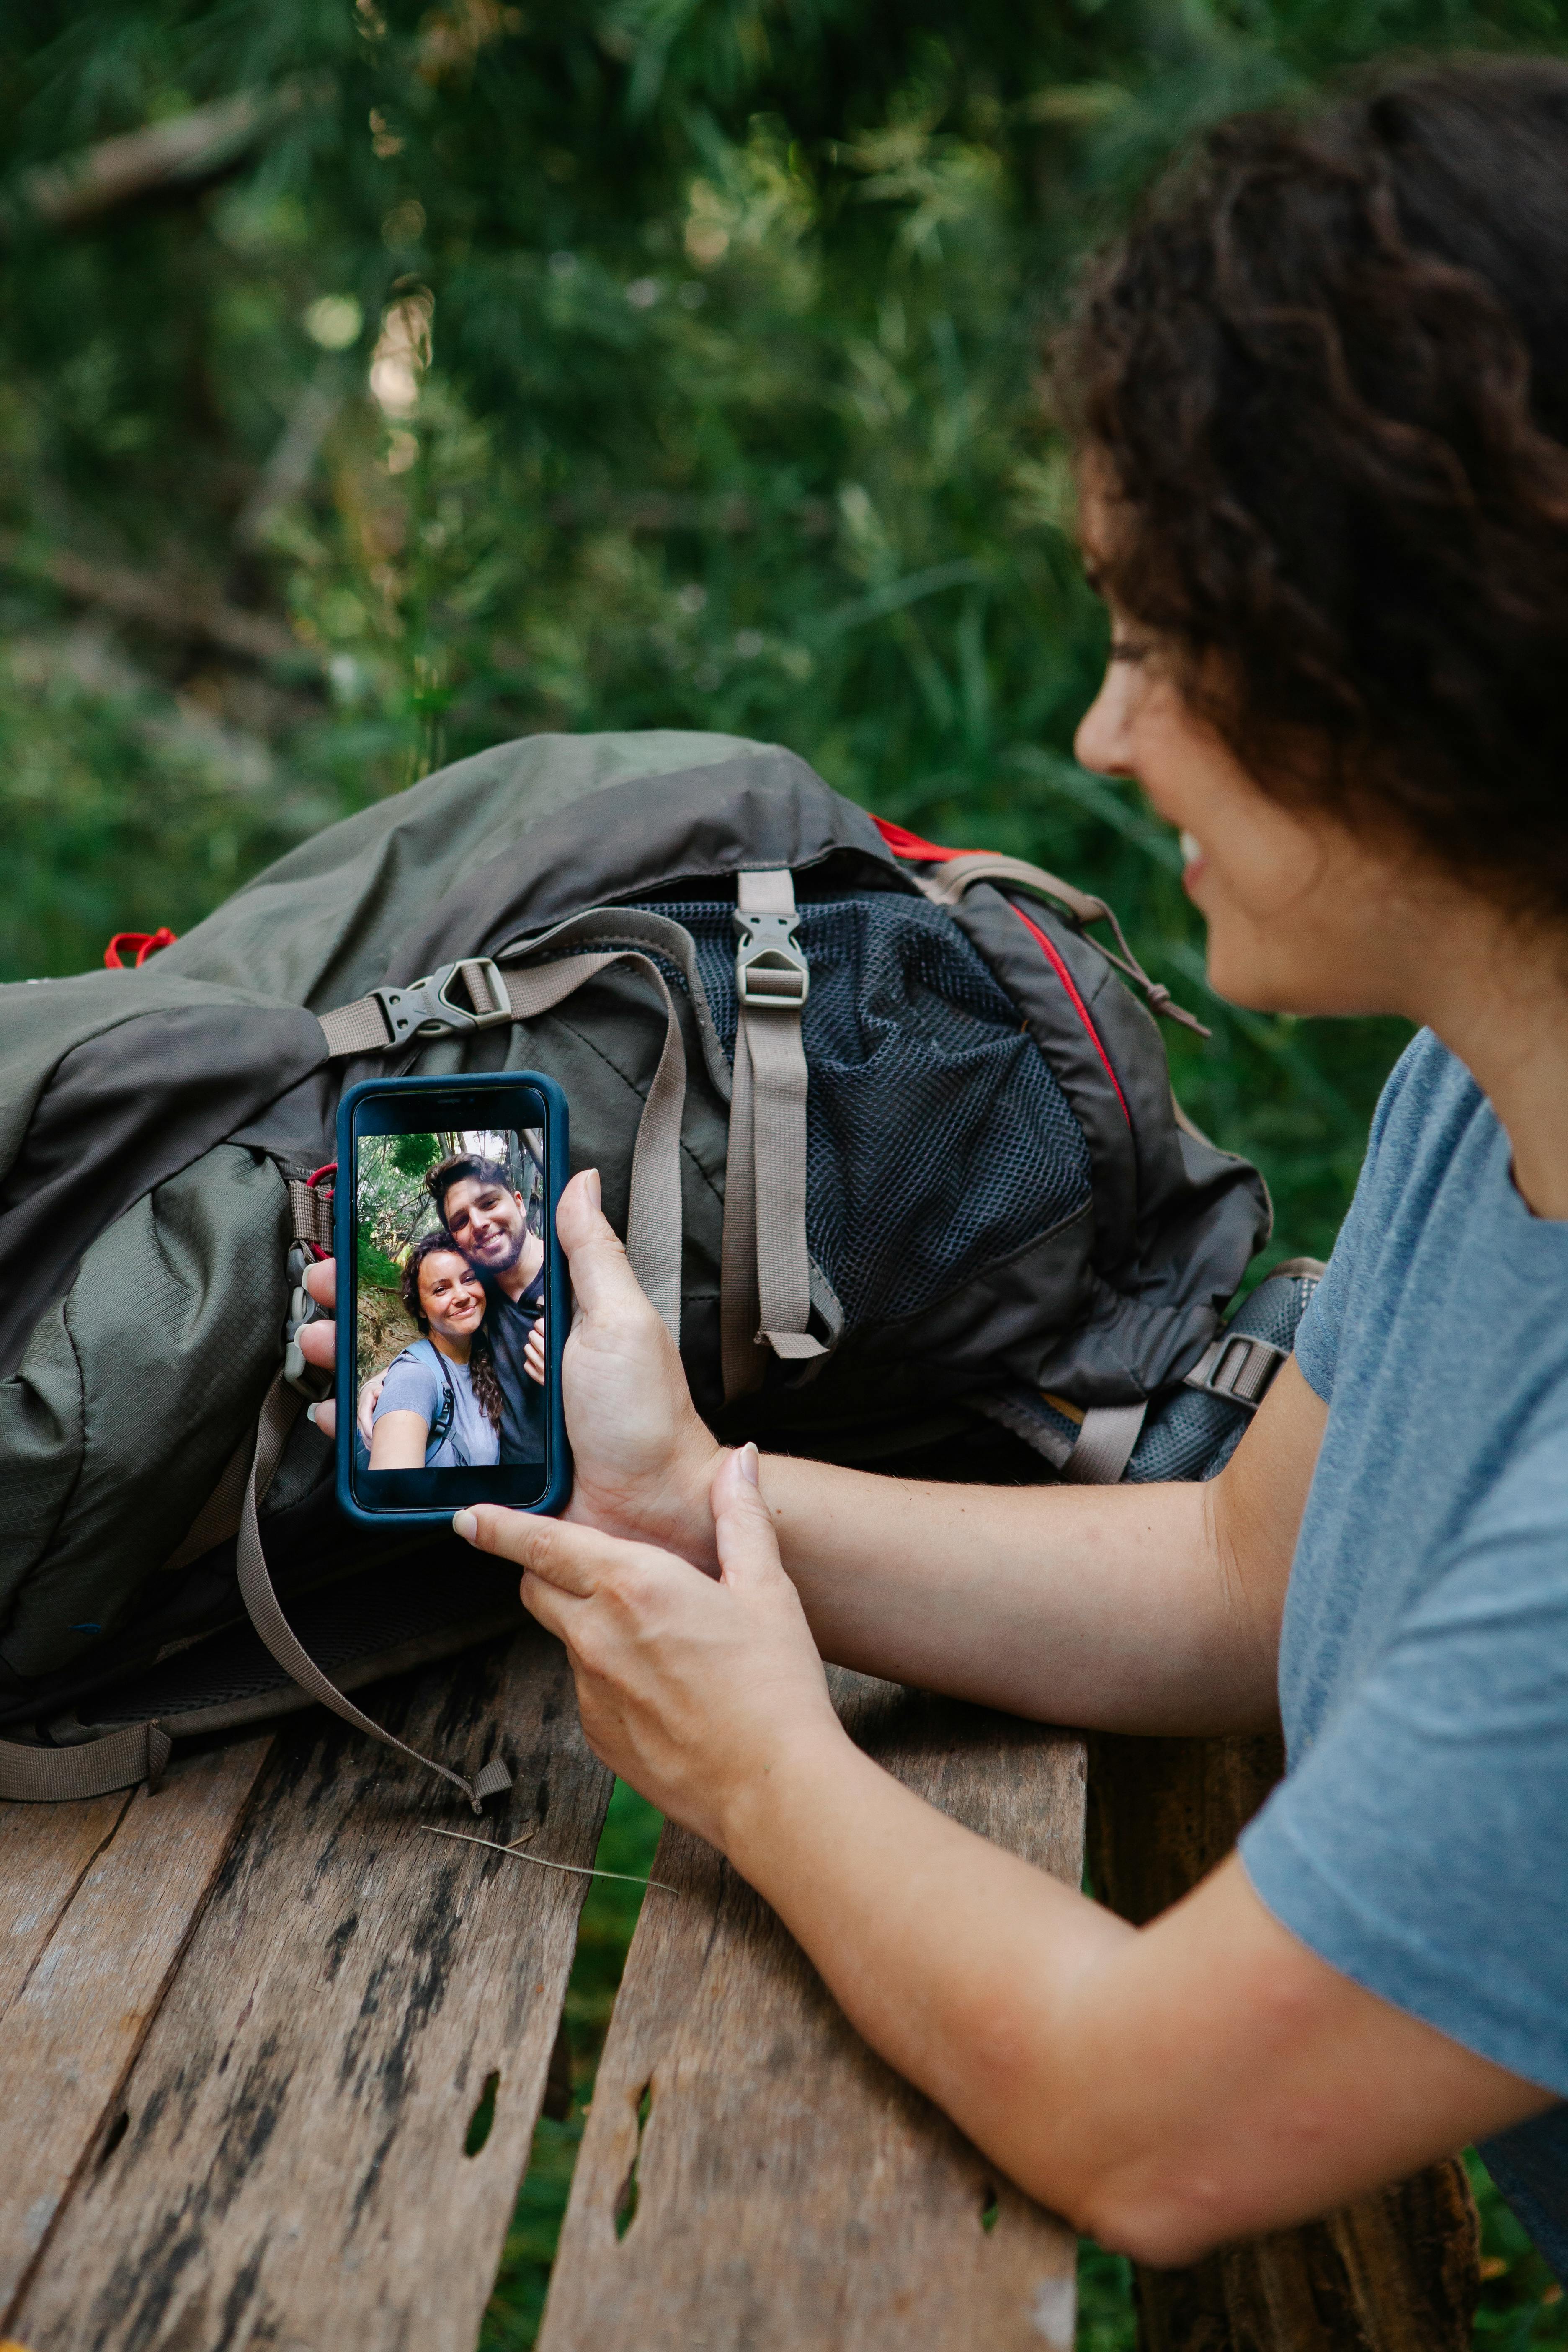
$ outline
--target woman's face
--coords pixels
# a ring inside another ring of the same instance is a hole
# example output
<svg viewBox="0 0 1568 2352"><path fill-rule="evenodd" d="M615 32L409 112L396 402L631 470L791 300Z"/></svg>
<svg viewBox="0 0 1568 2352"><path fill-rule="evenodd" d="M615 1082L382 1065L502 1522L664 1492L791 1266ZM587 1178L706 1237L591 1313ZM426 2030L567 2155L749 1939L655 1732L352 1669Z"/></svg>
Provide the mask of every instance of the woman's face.
<svg viewBox="0 0 1568 2352"><path fill-rule="evenodd" d="M1372 845L1322 812L1287 809L1265 794L1219 735L1185 702L1161 643L1111 604L1112 641L1104 682L1077 731L1076 757L1089 771L1135 779L1157 814L1180 833L1184 856L1183 885L1207 921L1208 979L1218 993L1235 1003L1265 1011L1323 1014L1408 1012L1417 1000L1412 981L1433 952L1449 888L1406 856ZM1106 505L1086 483L1082 500L1083 542L1091 574L1108 525Z"/></svg>
<svg viewBox="0 0 1568 2352"><path fill-rule="evenodd" d="M482 1283L465 1257L457 1251L437 1250L426 1256L419 1266L419 1295L422 1311L432 1330L450 1339L470 1339L484 1318L486 1301Z"/></svg>

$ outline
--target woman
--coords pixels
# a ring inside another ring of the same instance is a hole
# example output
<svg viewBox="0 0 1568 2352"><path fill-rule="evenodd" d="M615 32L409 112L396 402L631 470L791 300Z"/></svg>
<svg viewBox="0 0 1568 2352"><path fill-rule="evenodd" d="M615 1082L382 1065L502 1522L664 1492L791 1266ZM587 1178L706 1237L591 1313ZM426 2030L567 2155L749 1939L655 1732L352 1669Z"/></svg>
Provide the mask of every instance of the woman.
<svg viewBox="0 0 1568 2352"><path fill-rule="evenodd" d="M489 1465L499 1462L502 1392L483 1327L487 1300L482 1280L443 1229L423 1234L410 1253L400 1286L405 1306L423 1336L399 1355L387 1370L374 1415L368 1466L373 1470Z"/></svg>
<svg viewBox="0 0 1568 2352"><path fill-rule="evenodd" d="M1242 1004L1314 1014L1394 1012L1422 1025L1383 1099L1354 1206L1287 1366L1224 1474L1209 1486L959 1491L807 1464L718 1449L690 1407L676 1355L581 1177L559 1215L580 1310L563 1372L577 1481L566 1524L486 1509L458 1514L459 1534L524 1566L523 1601L570 1646L587 1737L610 1767L715 1844L778 1910L861 2032L1027 2190L1108 2243L1160 2264L1310 2216L1476 2140L1548 2259L1568 2276L1568 68L1518 60L1406 75L1369 99L1227 125L1153 203L1089 287L1064 363L1079 438L1085 554L1112 615L1107 677L1078 738L1087 766L1133 779L1187 842L1186 886L1206 919L1214 984ZM1161 1735L1247 1729L1284 1715L1289 1772L1228 1860L1174 1909L1137 1930L923 1806L847 1741L827 1700L821 1657L1050 1720Z"/></svg>

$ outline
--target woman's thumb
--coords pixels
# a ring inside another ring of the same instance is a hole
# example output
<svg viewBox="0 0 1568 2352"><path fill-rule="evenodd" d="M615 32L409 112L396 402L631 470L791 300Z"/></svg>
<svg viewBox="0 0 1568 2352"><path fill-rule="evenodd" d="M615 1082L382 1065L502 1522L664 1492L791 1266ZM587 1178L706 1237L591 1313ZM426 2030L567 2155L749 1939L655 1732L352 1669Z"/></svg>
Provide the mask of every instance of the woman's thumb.
<svg viewBox="0 0 1568 2352"><path fill-rule="evenodd" d="M721 1581L735 1588L761 1583L780 1571L781 1564L776 1535L759 1486L759 1459L756 1446L750 1443L727 1457L714 1478L710 1496Z"/></svg>
<svg viewBox="0 0 1568 2352"><path fill-rule="evenodd" d="M563 1190L557 1210L557 1233L567 1255L573 1290L578 1305L588 1314L605 1314L641 1301L643 1297L622 1244L602 1212L598 1171L582 1171Z"/></svg>

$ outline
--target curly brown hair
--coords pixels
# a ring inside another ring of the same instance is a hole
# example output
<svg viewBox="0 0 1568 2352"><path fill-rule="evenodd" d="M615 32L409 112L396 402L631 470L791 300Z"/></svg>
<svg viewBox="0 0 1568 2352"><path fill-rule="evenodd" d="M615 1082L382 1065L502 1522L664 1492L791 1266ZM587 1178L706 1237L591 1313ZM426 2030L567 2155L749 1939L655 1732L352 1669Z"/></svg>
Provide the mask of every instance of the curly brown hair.
<svg viewBox="0 0 1568 2352"><path fill-rule="evenodd" d="M1273 795L1395 832L1500 900L1568 919L1568 64L1484 59L1411 71L1316 113L1255 114L1221 125L1152 197L1123 242L1093 270L1055 361L1070 422L1108 493L1109 545L1095 553L1115 602L1173 647L1184 688Z"/></svg>
<svg viewBox="0 0 1568 2352"><path fill-rule="evenodd" d="M405 1307L423 1335L428 1336L429 1323L421 1303L419 1285L420 1271L426 1259L437 1253L465 1255L444 1228L435 1228L422 1234L411 1249L404 1268L400 1288ZM502 1391L489 1335L482 1323L471 1340L468 1369L474 1395L498 1433L502 1417Z"/></svg>

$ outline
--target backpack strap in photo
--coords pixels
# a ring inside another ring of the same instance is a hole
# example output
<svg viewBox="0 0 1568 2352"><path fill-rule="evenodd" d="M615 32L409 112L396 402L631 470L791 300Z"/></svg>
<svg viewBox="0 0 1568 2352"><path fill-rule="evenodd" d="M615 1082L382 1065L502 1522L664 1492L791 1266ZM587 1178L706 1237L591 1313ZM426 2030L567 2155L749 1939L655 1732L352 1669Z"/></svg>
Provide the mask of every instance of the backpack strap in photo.
<svg viewBox="0 0 1568 2352"><path fill-rule="evenodd" d="M427 1445L438 1448L451 1433L456 1421L457 1399L450 1375L444 1360L439 1359L439 1351L433 1350L438 1357L437 1367L442 1382L443 1395L435 1420L430 1426ZM459 1466L470 1466L464 1456Z"/></svg>
<svg viewBox="0 0 1568 2352"><path fill-rule="evenodd" d="M456 1394L445 1358L427 1336L413 1340L386 1366L384 1380L395 1370L397 1363L405 1360L421 1365L434 1373L441 1386L441 1396L434 1417L427 1425L426 1444L427 1454L447 1439L455 1425L457 1411ZM460 1466L471 1466L465 1461Z"/></svg>

